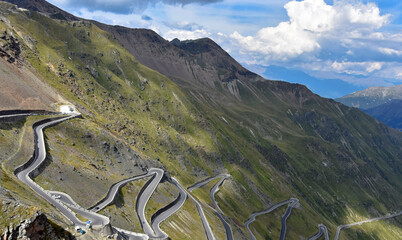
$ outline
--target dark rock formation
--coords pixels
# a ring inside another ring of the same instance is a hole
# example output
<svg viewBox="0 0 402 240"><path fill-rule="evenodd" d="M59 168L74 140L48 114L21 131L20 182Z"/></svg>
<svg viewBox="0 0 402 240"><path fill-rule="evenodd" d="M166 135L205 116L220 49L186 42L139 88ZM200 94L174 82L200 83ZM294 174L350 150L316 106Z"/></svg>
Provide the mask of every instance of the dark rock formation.
<svg viewBox="0 0 402 240"><path fill-rule="evenodd" d="M69 240L76 239L73 235L50 221L48 219L44 213L38 212L31 218L22 221L16 226L12 226L8 227L6 231L1 235L1 240L19 240L26 239L37 240L41 239L58 240Z"/></svg>

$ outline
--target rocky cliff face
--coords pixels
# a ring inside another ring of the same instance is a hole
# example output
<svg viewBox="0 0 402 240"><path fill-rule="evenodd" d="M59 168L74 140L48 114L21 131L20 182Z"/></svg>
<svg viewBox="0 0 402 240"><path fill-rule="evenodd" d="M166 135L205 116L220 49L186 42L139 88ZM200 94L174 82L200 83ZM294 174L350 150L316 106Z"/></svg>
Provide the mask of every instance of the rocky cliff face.
<svg viewBox="0 0 402 240"><path fill-rule="evenodd" d="M34 216L28 219L22 221L17 225L13 226L9 226L2 234L0 238L2 240L29 240L27 239L36 240L71 240L76 239L73 235L54 224L49 221L45 214L37 212Z"/></svg>
<svg viewBox="0 0 402 240"><path fill-rule="evenodd" d="M118 26L111 26L95 22L94 23L102 29L109 32L141 63L175 80L181 85L201 87L216 88L215 83L226 82L230 82L237 79L247 81L262 78L244 68L238 63L218 45L210 39L201 39L189 41L181 41L176 39L171 42L167 41L151 30L145 29L134 29Z"/></svg>

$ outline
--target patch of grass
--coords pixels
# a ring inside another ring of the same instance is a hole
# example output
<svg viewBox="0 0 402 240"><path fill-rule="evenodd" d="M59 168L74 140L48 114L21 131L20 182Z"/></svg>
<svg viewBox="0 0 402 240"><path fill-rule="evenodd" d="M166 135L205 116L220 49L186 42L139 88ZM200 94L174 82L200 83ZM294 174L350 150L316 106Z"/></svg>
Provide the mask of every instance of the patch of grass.
<svg viewBox="0 0 402 240"><path fill-rule="evenodd" d="M76 216L79 220L83 222L87 222L89 220L83 216L79 214L76 214Z"/></svg>

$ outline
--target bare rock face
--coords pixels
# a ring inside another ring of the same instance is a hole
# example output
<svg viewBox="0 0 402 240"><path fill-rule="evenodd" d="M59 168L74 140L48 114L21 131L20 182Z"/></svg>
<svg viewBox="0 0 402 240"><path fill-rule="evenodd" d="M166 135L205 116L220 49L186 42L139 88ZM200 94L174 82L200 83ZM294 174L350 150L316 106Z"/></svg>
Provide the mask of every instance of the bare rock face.
<svg viewBox="0 0 402 240"><path fill-rule="evenodd" d="M21 51L22 53L19 41L13 35L8 33L9 32L5 32L0 34L0 57L6 59L9 63L13 63L17 61L20 57Z"/></svg>
<svg viewBox="0 0 402 240"><path fill-rule="evenodd" d="M53 224L49 221L45 214L38 212L31 218L22 221L16 226L12 226L8 227L6 231L1 235L1 240L37 240L41 239L64 240L77 239L72 235L60 227Z"/></svg>

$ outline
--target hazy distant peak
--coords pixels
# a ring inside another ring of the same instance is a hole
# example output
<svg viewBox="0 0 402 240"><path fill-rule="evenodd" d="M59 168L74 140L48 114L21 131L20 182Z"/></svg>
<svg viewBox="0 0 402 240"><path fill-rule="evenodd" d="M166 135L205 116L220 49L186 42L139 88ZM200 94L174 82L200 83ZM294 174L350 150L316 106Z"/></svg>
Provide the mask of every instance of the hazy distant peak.
<svg viewBox="0 0 402 240"><path fill-rule="evenodd" d="M346 105L363 109L367 109L372 108L391 101L395 99L402 99L402 84L397 86L385 87L371 87L361 91L358 91L337 99L336 100Z"/></svg>

